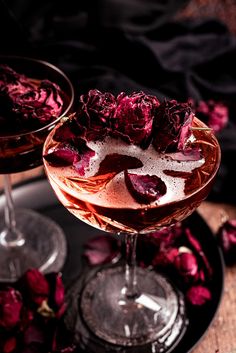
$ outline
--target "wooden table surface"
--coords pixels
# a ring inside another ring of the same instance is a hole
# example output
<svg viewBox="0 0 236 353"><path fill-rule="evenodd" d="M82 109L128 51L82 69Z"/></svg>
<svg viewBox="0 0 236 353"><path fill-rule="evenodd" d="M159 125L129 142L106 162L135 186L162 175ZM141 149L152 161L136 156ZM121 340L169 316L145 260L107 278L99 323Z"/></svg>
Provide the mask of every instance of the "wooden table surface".
<svg viewBox="0 0 236 353"><path fill-rule="evenodd" d="M225 275L224 294L217 314L210 328L204 337L192 352L193 353L236 353L236 264L235 266L226 268ZM221 222L222 218L222 214L226 213L231 219L236 218L236 207L224 204L216 204L204 201L198 210L215 234ZM43 175L44 171L42 167L40 167L33 170L21 173L14 174L11 176L13 185L19 182L39 175ZM2 187L2 179L0 179L0 190Z"/></svg>

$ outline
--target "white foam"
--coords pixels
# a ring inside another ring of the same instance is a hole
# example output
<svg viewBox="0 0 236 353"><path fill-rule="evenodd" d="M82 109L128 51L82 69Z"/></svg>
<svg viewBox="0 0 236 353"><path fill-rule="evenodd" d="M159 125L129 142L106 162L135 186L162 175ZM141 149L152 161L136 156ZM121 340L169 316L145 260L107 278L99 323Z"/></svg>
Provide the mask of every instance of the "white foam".
<svg viewBox="0 0 236 353"><path fill-rule="evenodd" d="M159 154L152 145L146 150L144 150L137 146L124 143L120 140L109 137L102 142L98 141L89 143L89 147L96 151L96 156L91 159L90 166L85 175L86 178L90 177L96 174L98 171L100 164L106 155L116 153L135 157L142 161L144 167L128 170L131 172L144 175L146 174L155 175L161 178L165 183L167 187L167 191L165 195L153 203L158 205L181 199L185 196L184 192L185 180L180 177L166 175L163 171L166 170L186 172L190 172L203 165L205 161L203 158L197 161L179 161L173 160L167 155ZM82 194L75 190L67 190L74 196L87 202L102 206L105 205L108 207L116 207L120 208L125 207L135 208L140 207L140 204L135 201L127 189L124 180L124 173L120 172L114 179L109 182L103 190L93 194ZM59 169L57 168L50 168L50 171L57 180L61 176L79 176L70 168Z"/></svg>

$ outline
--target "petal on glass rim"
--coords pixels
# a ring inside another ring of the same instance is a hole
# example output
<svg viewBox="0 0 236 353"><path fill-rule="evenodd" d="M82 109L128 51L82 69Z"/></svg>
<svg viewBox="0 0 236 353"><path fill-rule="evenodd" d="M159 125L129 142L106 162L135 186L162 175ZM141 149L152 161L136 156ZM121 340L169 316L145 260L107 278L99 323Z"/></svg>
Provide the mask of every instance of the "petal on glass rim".
<svg viewBox="0 0 236 353"><path fill-rule="evenodd" d="M157 200L167 192L166 184L160 178L155 175L141 175L130 173L125 169L125 181L127 188L134 199L138 202L147 204Z"/></svg>
<svg viewBox="0 0 236 353"><path fill-rule="evenodd" d="M55 167L59 167L73 165L74 161L78 161L80 158L78 151L76 150L69 144L60 143L53 149L43 156L44 158L47 162Z"/></svg>
<svg viewBox="0 0 236 353"><path fill-rule="evenodd" d="M195 146L191 148L187 148L181 151L176 152L167 154L171 159L179 161L196 161L201 159L201 149L197 146Z"/></svg>

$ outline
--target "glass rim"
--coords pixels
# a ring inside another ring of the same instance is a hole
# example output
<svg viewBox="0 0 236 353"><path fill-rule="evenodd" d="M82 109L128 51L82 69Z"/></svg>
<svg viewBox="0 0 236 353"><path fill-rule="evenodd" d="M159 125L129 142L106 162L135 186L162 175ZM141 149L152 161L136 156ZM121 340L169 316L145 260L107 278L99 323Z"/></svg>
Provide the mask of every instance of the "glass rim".
<svg viewBox="0 0 236 353"><path fill-rule="evenodd" d="M41 127L28 131L14 134L10 134L6 136L0 136L0 140L4 140L11 138L16 138L36 133L44 130L50 128L50 126L54 126L56 124L68 113L74 102L75 93L74 92L74 88L72 84L70 79L68 77L61 69L47 61L35 58L22 56L6 55L0 55L0 65L3 58L8 59L13 59L31 62L33 61L34 62L50 68L57 72L64 78L68 85L71 91L70 99L69 100L69 104L67 105L65 110L57 117L54 120L47 124Z"/></svg>

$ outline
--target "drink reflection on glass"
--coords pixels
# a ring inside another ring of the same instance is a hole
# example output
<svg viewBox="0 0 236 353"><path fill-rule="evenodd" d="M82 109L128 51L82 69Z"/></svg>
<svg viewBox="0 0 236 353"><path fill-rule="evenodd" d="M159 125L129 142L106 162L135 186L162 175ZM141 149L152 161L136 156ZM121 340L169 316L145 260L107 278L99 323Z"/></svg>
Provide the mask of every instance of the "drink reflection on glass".
<svg viewBox="0 0 236 353"><path fill-rule="evenodd" d="M51 220L31 210L21 209L15 211L11 191L10 174L28 170L38 166L42 164L42 152L43 144L47 135L66 113L71 109L74 97L73 87L69 80L63 72L49 63L31 58L2 56L0 60L0 172L3 176L4 181L5 201L4 210L0 224L0 281L16 281L28 268L35 267L45 271L62 266L65 259L66 247L64 235L60 227Z"/></svg>
<svg viewBox="0 0 236 353"><path fill-rule="evenodd" d="M179 103L173 100L160 103L156 97L145 95L142 91L126 96L123 92L116 98L108 93L103 94L96 90L92 90L86 95L81 96L79 109L76 113L59 124L47 137L44 147L44 164L48 178L57 196L64 206L77 217L92 226L113 233L124 233L126 241L126 262L125 267L118 265L99 270L96 275L88 280L81 295L81 314L87 326L96 336L113 345L128 347L156 343L152 347L152 352L163 352L173 347L183 334L187 324L184 299L182 295L165 276L153 271L137 267L135 261L137 237L168 226L182 220L192 213L208 195L220 164L220 147L211 129L195 117L188 103Z"/></svg>

